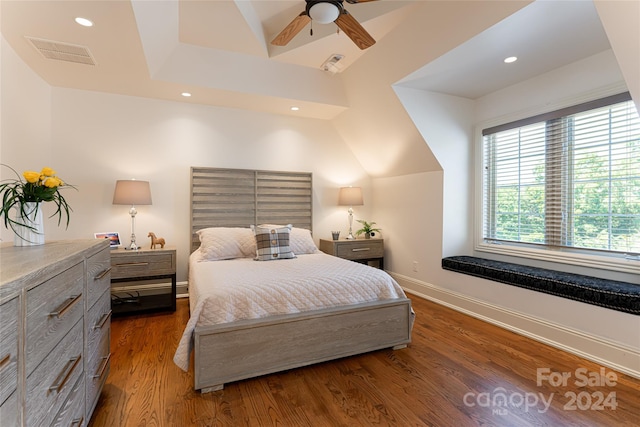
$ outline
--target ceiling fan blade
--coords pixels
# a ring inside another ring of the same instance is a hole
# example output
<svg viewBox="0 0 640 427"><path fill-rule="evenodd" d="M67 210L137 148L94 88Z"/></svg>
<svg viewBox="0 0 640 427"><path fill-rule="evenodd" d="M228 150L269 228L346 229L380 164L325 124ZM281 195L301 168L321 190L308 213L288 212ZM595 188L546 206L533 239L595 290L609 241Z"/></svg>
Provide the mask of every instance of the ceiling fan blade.
<svg viewBox="0 0 640 427"><path fill-rule="evenodd" d="M291 21L271 42L272 45L283 46L287 45L312 19L307 15L306 11L304 11Z"/></svg>
<svg viewBox="0 0 640 427"><path fill-rule="evenodd" d="M377 1L375 0L345 0L348 2L346 3L354 4L368 2L373 1Z"/></svg>
<svg viewBox="0 0 640 427"><path fill-rule="evenodd" d="M375 40L354 17L345 10L344 9L335 22L338 27L361 49L363 50L371 46L377 42Z"/></svg>

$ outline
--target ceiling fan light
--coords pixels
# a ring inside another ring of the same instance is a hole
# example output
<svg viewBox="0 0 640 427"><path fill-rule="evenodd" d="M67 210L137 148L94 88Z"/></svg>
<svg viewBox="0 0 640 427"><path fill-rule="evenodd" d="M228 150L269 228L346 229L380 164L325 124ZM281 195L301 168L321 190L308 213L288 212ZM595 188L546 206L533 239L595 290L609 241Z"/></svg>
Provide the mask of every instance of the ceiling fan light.
<svg viewBox="0 0 640 427"><path fill-rule="evenodd" d="M320 2L312 5L309 10L309 15L313 21L319 23L323 24L327 24L335 21L338 17L340 13L338 6L332 3L326 2Z"/></svg>

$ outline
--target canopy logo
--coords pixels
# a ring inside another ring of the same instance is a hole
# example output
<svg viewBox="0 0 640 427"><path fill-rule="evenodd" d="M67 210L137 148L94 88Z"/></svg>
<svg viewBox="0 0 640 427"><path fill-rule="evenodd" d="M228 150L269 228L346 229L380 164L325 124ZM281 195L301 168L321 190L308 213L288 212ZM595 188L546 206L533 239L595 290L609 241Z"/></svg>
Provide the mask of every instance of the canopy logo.
<svg viewBox="0 0 640 427"><path fill-rule="evenodd" d="M524 412L529 412L532 408L536 408L539 413L545 413L549 409L554 395L553 392L546 400L543 393L534 393L530 392L524 393L515 392L508 394L506 389L499 387L490 392L486 392L477 394L469 392L464 395L463 400L465 406L472 407L476 406L488 408L492 408L493 415L506 415L509 409L524 407ZM542 408L538 408L539 402L542 402Z"/></svg>
<svg viewBox="0 0 640 427"><path fill-rule="evenodd" d="M617 409L616 391L567 391L563 393L550 393L546 395L541 392L508 392L504 387L497 387L493 391L480 393L468 392L463 397L463 404L468 407L474 407L491 408L493 415L507 415L510 410L517 409L526 413L535 409L538 413L546 413L556 396L564 399L563 409L568 411L583 410L613 410ZM548 385L552 387L601 388L611 388L617 385L618 377L614 371L606 371L603 367L598 371L590 371L586 368L579 368L572 372L561 372L553 371L549 368L538 368L536 372L536 386L541 387Z"/></svg>

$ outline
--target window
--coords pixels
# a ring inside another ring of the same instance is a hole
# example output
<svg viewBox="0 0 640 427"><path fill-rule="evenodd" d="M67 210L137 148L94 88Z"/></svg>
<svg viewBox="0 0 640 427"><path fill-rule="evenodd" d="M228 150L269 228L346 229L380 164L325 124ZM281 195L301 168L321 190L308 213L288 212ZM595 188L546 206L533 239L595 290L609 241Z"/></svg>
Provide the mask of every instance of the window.
<svg viewBox="0 0 640 427"><path fill-rule="evenodd" d="M541 247L566 251L598 251L606 255L640 253L640 118L630 95L626 93L484 130L483 135L483 242Z"/></svg>

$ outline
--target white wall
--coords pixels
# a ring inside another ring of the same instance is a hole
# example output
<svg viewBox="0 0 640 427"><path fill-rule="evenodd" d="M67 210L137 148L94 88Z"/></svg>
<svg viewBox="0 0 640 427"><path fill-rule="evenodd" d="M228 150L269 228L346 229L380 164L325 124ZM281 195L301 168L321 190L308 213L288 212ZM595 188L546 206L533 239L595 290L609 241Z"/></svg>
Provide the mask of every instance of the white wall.
<svg viewBox="0 0 640 427"><path fill-rule="evenodd" d="M189 245L189 174L191 166L202 166L274 170L309 171L313 173L314 237L329 237L332 229L348 230L346 209L337 206L338 187L346 185L361 185L365 192L365 205L357 209L358 217L367 217L371 206L370 179L329 122L229 109L61 88L51 88L31 73L5 43L2 56L3 84L3 101L12 107L2 109L2 161L20 171L47 166L54 168L62 179L76 186L78 191L63 189L65 197L73 209L69 228L59 227L52 219L45 223L46 240L77 238L93 238L93 232L118 231L126 244L129 240L130 226L128 207L112 205L115 180L134 178L150 181L153 206L139 206L135 224L138 243L149 244L147 233L151 230L178 249L178 281L186 280L186 263ZM6 241L13 241L12 233L3 227L1 237ZM51 206L45 205L45 212L51 212Z"/></svg>
<svg viewBox="0 0 640 427"><path fill-rule="evenodd" d="M17 56L5 39L1 37L0 42L1 87L0 146L0 163L8 164L13 167L37 168L40 163L46 161L52 151L50 130L51 126L51 88L22 61ZM15 178L14 173L4 167L0 167L0 178L5 179ZM23 166L14 166L14 162L20 162ZM22 173L23 169L18 169L18 173ZM36 165L30 167L35 161Z"/></svg>
<svg viewBox="0 0 640 427"><path fill-rule="evenodd" d="M442 208L443 192L443 173L439 171L384 178L374 178L372 182L374 190L374 214L372 218L382 230L381 235L385 240L385 270L408 276L426 282L435 282L432 272L439 271L442 254L443 228L443 212Z"/></svg>

